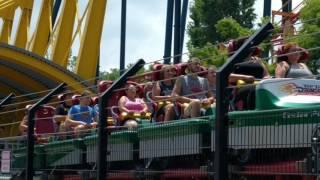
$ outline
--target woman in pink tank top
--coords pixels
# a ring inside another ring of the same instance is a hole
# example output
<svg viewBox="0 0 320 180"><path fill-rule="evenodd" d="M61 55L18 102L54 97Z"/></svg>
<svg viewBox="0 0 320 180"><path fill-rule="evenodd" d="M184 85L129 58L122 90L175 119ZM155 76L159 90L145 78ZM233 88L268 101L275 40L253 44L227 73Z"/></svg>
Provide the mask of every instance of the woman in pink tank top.
<svg viewBox="0 0 320 180"><path fill-rule="evenodd" d="M136 87L132 84L128 84L126 87L126 96L122 96L119 101L119 108L120 112L125 112L129 114L137 113L141 113L143 115L148 112L148 108L144 101L141 98L137 97L137 91ZM123 125L128 127L131 128L137 127L138 124L137 124L136 120L127 120L123 122Z"/></svg>

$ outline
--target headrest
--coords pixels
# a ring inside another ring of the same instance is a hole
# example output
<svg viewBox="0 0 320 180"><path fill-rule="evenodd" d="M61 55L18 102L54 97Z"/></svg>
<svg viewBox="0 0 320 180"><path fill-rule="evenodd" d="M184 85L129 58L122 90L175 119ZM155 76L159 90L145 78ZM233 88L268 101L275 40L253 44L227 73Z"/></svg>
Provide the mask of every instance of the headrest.
<svg viewBox="0 0 320 180"><path fill-rule="evenodd" d="M91 100L93 104L94 105L98 104L99 97L95 96L97 97L92 97Z"/></svg>
<svg viewBox="0 0 320 180"><path fill-rule="evenodd" d="M155 63L157 64L154 64L152 68L153 68L153 72L154 71L152 75L152 79L155 81L160 80L160 71L163 65L164 64Z"/></svg>
<svg viewBox="0 0 320 180"><path fill-rule="evenodd" d="M305 49L298 46L294 44L285 44L287 45L280 46L278 50L276 51L276 55L278 55L282 57L280 57L277 58L277 62L283 61L287 61L288 59L288 57L286 56L282 56L281 55L289 53L289 50L293 47L295 47L299 52L300 50L301 55L299 61L297 62L302 63L303 63L307 61L308 61L309 57L310 56L308 51Z"/></svg>
<svg viewBox="0 0 320 180"><path fill-rule="evenodd" d="M102 81L101 81L97 84L99 84L98 87L99 92L102 93L106 90L112 85L113 81L108 80L104 80Z"/></svg>
<svg viewBox="0 0 320 180"><path fill-rule="evenodd" d="M247 36L246 38L236 39L238 40L233 40L229 41L227 49L228 49L228 52L230 56L234 54L235 52L236 51L242 46L247 39ZM258 47L254 47L252 50L252 56L259 56L261 54L262 50Z"/></svg>
<svg viewBox="0 0 320 180"><path fill-rule="evenodd" d="M72 97L72 101L73 105L78 105L80 103L80 99L81 95L73 95Z"/></svg>

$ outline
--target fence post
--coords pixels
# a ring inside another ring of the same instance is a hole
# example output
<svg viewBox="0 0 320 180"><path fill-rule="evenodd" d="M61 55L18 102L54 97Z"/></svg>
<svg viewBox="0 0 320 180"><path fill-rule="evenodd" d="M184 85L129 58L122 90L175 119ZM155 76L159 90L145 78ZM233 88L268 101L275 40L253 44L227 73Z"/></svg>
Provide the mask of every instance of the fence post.
<svg viewBox="0 0 320 180"><path fill-rule="evenodd" d="M0 109L2 109L2 106L7 104L10 103L10 102L15 95L16 94L12 93L10 94L0 102Z"/></svg>
<svg viewBox="0 0 320 180"><path fill-rule="evenodd" d="M98 131L97 154L98 152L97 159L97 179L100 180L105 180L106 178L107 172L106 167L107 161L106 156L108 140L107 123L106 124L107 118L107 111L105 111L107 104L108 99L110 99L113 91L116 89L120 88L127 80L129 76L131 76L135 74L144 66L145 62L142 58L139 61L130 68L116 81L99 97L99 114Z"/></svg>
<svg viewBox="0 0 320 180"><path fill-rule="evenodd" d="M34 172L33 166L34 152L34 127L35 123L34 119L36 111L38 110L40 106L46 103L50 100L52 96L63 91L64 87L66 84L64 83L62 83L54 89L45 96L39 100L39 101L32 105L32 106L28 111L28 123L27 142L27 158L26 166L27 164L26 171L26 180L33 180Z"/></svg>
<svg viewBox="0 0 320 180"><path fill-rule="evenodd" d="M220 180L224 179L228 179L228 164L227 160L228 144L228 108L229 104L226 91L228 84L228 78L232 71L235 64L243 61L248 55L251 47L256 46L260 43L270 34L273 27L271 23L265 25L253 35L236 51L234 55L230 57L226 63L217 71L216 75L217 81L216 110L215 133L215 150L214 155L215 179Z"/></svg>

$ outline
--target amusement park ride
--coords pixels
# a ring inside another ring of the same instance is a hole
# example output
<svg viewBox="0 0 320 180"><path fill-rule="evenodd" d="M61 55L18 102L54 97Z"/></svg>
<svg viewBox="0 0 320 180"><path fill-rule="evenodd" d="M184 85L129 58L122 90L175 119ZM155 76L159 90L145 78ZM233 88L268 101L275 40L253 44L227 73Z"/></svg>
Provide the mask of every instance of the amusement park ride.
<svg viewBox="0 0 320 180"><path fill-rule="evenodd" d="M2 101L0 107L4 104L2 111L12 111L12 113L0 113L1 124L13 124L9 126L1 126L1 137L16 136L18 132L18 123L23 118L24 112L14 110L22 109L34 99L40 98L63 82L68 86L70 90L77 93L87 90L102 96L116 86L118 81L96 81L102 30L107 2L106 0L90 0L82 15L78 14L78 0L42 0L40 12L34 34L29 32L34 0L0 0L0 16L3 22L0 37L0 97L4 98L12 92L19 98L20 102L13 102L14 106L9 106L6 98ZM228 112L228 150L221 148L228 152L236 179L242 177L257 179L283 179L317 177L320 171L319 154L320 120L320 83L314 79L269 79L260 81L255 88L256 102L254 110L235 110ZM221 124L214 125L214 121L219 118L219 113L186 120L179 120L168 123L146 123L142 120L137 129L118 128L114 122L122 117L112 108L107 111L114 117L106 117L109 130L108 141L107 166L109 179L144 179L147 175L152 179L204 179L214 176L212 154L223 153L217 139L217 129ZM79 179L80 177L76 171L68 175L64 170L81 169L99 169L102 164L96 164L96 159L101 156L101 151L96 144L101 141L101 131L91 131L87 137L64 139L56 137L43 140L39 138L33 150L33 170L38 173L53 174L57 171L59 179ZM164 59L169 64L171 55L173 14L175 10L175 25L174 56L174 65L178 75L183 75L188 64L179 62L177 55L181 54L185 24L185 19L188 1L184 1L181 14L181 0L168 0L167 17L167 26ZM282 16L282 35L273 40L274 45L283 44L285 37L295 33L294 24L299 18L299 14L291 11L291 0L283 0L283 7L278 11L271 11L271 0L264 0L264 16L271 16L273 24L277 15ZM25 143L19 144L17 138L0 138L2 149L10 149L12 174L23 174L27 158L27 147ZM35 131L39 134L49 133L54 134L53 116L54 108L50 106L42 106L35 113L35 117L44 120L40 123L35 122ZM159 73L162 64L154 63L152 71L142 75L134 76L130 79L142 91L147 87L140 84L139 79L160 80ZM81 40L75 73L67 70L70 50L77 35ZM104 107L114 107L124 91L119 90L110 97ZM17 28L16 35L13 39L12 30L15 13L18 8L22 11ZM122 31L125 30L125 11L123 11ZM98 96L91 100L91 105L98 104ZM122 53L120 67L124 68L124 55ZM72 103L77 104L79 100L75 95ZM123 0L123 10L126 9L126 0ZM147 114L142 118L150 118L153 114ZM122 44L125 42L125 36L122 32ZM30 160L28 160L27 176L29 172ZM60 95L58 100L63 100L64 96ZM159 104L155 103L154 111ZM124 52L123 44L120 52ZM39 128L46 125L47 129Z"/></svg>

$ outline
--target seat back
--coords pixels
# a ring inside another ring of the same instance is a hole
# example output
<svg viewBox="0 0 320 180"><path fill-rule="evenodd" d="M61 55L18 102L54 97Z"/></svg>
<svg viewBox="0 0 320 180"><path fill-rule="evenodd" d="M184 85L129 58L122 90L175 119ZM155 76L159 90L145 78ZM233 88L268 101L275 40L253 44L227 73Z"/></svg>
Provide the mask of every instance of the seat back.
<svg viewBox="0 0 320 180"><path fill-rule="evenodd" d="M54 108L50 106L43 106L37 110L36 115L35 127L36 129L35 133L38 134L43 134L54 133L56 128L56 126L53 119L55 114L55 108Z"/></svg>

